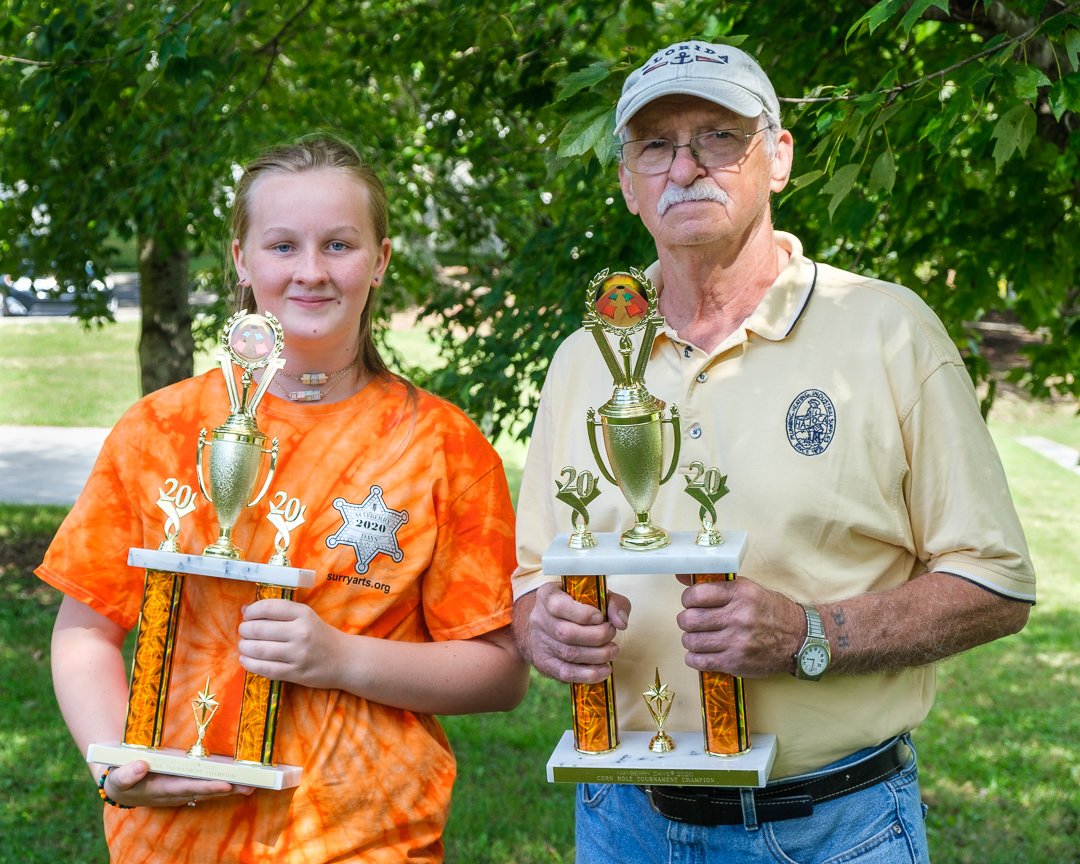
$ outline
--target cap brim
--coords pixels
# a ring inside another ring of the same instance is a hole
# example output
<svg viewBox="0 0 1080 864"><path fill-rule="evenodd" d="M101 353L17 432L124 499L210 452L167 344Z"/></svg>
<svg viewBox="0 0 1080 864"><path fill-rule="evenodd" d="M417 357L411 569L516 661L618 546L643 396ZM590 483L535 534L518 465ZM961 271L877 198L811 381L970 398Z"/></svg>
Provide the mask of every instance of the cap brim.
<svg viewBox="0 0 1080 864"><path fill-rule="evenodd" d="M647 104L665 96L674 95L694 96L714 103L726 108L744 117L756 117L766 110L765 106L759 98L744 88L736 84L716 81L698 82L683 80L669 80L635 95L623 110L621 119L615 127L614 134L618 135L639 111Z"/></svg>

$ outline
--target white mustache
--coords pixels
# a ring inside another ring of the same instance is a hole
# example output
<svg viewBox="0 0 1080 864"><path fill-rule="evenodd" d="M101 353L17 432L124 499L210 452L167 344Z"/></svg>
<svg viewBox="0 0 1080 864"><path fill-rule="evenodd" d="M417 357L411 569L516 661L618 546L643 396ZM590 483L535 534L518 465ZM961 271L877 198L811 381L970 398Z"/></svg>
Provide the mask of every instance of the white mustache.
<svg viewBox="0 0 1080 864"><path fill-rule="evenodd" d="M680 186L669 181L656 206L658 216L663 216L670 207L676 204L693 201L714 201L721 204L727 204L729 199L725 191L701 178L697 178L690 186Z"/></svg>

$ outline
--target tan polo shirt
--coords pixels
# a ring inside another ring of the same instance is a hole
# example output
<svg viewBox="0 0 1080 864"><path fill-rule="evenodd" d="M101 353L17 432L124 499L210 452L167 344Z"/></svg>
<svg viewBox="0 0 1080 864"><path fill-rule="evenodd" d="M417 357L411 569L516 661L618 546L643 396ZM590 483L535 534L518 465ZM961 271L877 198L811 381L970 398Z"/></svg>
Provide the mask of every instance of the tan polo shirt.
<svg viewBox="0 0 1080 864"><path fill-rule="evenodd" d="M749 549L740 575L801 601L821 603L894 587L929 570L953 573L1007 597L1035 602L1035 581L1030 559L999 460L962 361L939 320L919 297L900 286L863 277L806 259L797 237L777 231L776 242L790 251L791 259L747 321L712 352L701 351L667 328L656 337L645 381L650 393L679 408L682 420L681 452L676 476L661 488L651 516L668 530L696 530L697 506L684 491L687 466L696 459L725 473L730 493L717 503L718 528L749 530ZM919 725L935 698L933 665L890 674L827 676L819 682L800 681L786 674L745 681L750 729L779 736L773 778L809 771ZM559 347L546 378L521 486L517 516L518 568L513 579L516 598L550 580L540 569L541 556L556 533L571 531L571 509L555 499L556 481L565 465L599 474L588 444L585 413L610 399L613 384L591 335L579 329ZM641 694L652 683L656 665L676 694L667 729L700 730L697 673L686 666L676 619L683 587L672 577L611 575L607 587L631 599L630 628L620 635L615 677L621 728L646 730L653 727ZM592 531L622 531L633 523L632 511L616 488L600 478L601 496L589 505ZM659 265L647 271L661 292Z"/></svg>

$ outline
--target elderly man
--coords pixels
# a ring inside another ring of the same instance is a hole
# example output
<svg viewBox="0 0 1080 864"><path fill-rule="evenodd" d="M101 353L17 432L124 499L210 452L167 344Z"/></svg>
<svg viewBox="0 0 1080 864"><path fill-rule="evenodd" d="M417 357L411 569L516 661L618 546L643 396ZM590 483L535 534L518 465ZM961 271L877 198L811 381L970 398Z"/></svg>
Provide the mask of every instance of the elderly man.
<svg viewBox="0 0 1080 864"><path fill-rule="evenodd" d="M586 410L611 396L611 379L588 332L577 331L557 351L544 387L519 499L515 629L522 652L541 672L565 682L596 683L618 668L618 716L622 728L651 728L643 699L658 665L677 695L665 729L700 730L696 672L710 669L744 677L750 730L777 734L778 751L768 786L758 790L582 785L577 802L577 861L928 861L911 730L926 717L934 698L935 661L1023 628L1034 599L1034 574L1002 470L960 356L937 318L917 296L902 287L836 269L805 256L798 238L773 228L769 197L787 185L793 158L793 135L782 127L774 86L751 56L731 47L687 40L657 52L627 78L617 109L616 130L622 140L619 175L625 203L653 236L658 259L649 269L666 323L654 342L646 372L648 391L680 409L683 431L680 474L696 459L727 474L731 492L717 503L719 527L749 529L749 550L737 580L688 586L672 578L609 575L609 615L572 600L541 568L541 554L557 532L568 530L570 509L554 500L555 482L565 465L598 473L585 434ZM652 513L658 524L690 530L697 525L697 508L677 480L662 487ZM609 487L589 508L593 530L621 530L634 518L619 492Z"/></svg>

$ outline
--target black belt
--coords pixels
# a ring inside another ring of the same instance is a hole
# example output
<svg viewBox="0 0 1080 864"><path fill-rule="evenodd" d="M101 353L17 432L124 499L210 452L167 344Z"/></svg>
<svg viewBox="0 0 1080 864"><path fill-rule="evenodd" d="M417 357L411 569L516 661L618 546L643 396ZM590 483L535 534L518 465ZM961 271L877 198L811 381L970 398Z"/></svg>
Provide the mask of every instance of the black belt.
<svg viewBox="0 0 1080 864"><path fill-rule="evenodd" d="M813 812L814 804L837 798L872 786L899 773L910 757L910 748L898 738L895 743L862 762L842 767L823 775L800 780L779 781L762 788L743 790L726 788L673 786L642 786L655 810L671 820L707 826L743 824L744 820L742 791L752 793L757 822L777 821L808 816Z"/></svg>

